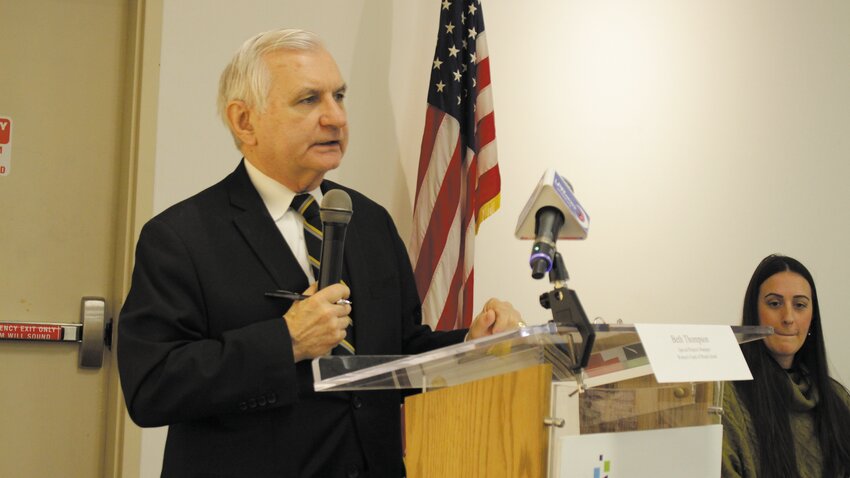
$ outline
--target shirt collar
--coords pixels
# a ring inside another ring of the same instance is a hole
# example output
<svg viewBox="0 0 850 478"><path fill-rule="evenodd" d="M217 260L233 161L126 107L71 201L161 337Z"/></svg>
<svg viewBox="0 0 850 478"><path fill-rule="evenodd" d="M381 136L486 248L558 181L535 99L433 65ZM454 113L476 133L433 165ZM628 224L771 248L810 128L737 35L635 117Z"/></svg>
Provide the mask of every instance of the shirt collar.
<svg viewBox="0 0 850 478"><path fill-rule="evenodd" d="M291 190L277 181L263 173L248 161L244 160L245 167L250 180L260 195L273 220L278 221L288 210L293 200L297 193ZM314 197L318 204L320 204L323 196L320 186L309 192Z"/></svg>

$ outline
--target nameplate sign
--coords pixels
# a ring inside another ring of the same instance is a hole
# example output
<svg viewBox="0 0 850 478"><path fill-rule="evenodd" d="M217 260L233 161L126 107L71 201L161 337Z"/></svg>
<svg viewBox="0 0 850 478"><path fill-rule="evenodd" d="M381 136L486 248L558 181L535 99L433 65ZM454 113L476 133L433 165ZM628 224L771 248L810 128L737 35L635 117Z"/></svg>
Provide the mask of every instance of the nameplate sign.
<svg viewBox="0 0 850 478"><path fill-rule="evenodd" d="M638 333L658 383L751 380L752 376L731 327L727 325L664 324L635 324L635 328Z"/></svg>

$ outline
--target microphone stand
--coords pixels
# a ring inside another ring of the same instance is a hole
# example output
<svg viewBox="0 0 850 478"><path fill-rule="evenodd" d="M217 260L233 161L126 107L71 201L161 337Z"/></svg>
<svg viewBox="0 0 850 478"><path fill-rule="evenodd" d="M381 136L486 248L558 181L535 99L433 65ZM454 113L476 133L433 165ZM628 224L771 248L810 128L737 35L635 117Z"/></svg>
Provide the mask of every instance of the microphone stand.
<svg viewBox="0 0 850 478"><path fill-rule="evenodd" d="M571 353L574 365L571 370L577 371L587 366L595 339L596 333L587 317L575 292L566 286L566 282L569 278L562 256L556 251L554 255L553 265L549 273L549 279L554 289L541 295L539 299L541 306L546 309L551 309L554 323L560 326L576 327L581 337L581 344L574 344Z"/></svg>

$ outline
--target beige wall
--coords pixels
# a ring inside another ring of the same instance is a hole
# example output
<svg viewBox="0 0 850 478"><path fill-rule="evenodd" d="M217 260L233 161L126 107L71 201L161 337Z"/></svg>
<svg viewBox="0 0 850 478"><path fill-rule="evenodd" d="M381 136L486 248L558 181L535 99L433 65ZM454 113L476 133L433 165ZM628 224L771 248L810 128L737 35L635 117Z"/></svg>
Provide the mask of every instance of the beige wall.
<svg viewBox="0 0 850 478"><path fill-rule="evenodd" d="M549 320L536 298L549 284L531 280L527 264L530 244L512 238L518 213L545 168L552 167L568 178L592 219L588 240L561 244L572 282L590 316L627 322L737 323L748 277L761 257L776 250L797 257L812 269L818 284L833 372L850 384L850 352L842 343L850 338L850 304L841 299L850 284L848 189L845 185L850 162L850 2L834 1L755 0L750 2L677 0L603 1L488 0L483 4L490 48L502 185L502 210L482 225L477 243L476 302L495 295L513 301L531 323ZM157 211L217 181L234 167L239 157L214 111L216 81L221 68L242 40L260 30L292 25L313 30L325 38L349 83L348 107L353 136L345 164L331 177L366 192L389 208L407 240L429 69L437 31L438 1L344 0L219 2L213 7L205 0L165 0L155 197ZM162 432L146 432L143 476L158 476Z"/></svg>

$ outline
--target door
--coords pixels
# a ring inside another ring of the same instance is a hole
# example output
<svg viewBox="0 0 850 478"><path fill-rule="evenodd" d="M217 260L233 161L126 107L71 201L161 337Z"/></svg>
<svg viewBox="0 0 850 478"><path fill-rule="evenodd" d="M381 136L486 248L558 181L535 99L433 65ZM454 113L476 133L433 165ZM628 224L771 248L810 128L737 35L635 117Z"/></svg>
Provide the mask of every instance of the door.
<svg viewBox="0 0 850 478"><path fill-rule="evenodd" d="M114 316L121 301L126 259L128 141L132 62L127 52L133 51L136 2L121 0L0 0L0 115L7 131L11 127L0 176L0 323L79 323L81 298L88 295L106 298L106 318ZM79 367L80 346L74 342L40 342L0 339L0 477L73 477L88 478L120 474L115 464L123 415L112 352L104 350L102 367Z"/></svg>

